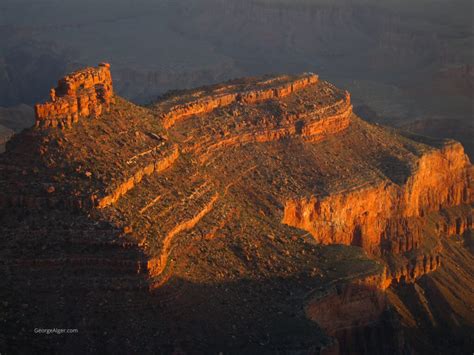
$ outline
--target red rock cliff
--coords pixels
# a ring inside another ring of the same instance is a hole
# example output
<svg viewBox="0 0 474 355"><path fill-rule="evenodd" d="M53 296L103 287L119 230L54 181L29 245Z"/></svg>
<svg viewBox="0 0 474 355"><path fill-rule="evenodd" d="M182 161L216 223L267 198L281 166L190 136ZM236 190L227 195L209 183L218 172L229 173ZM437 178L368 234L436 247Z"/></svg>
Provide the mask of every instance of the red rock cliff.
<svg viewBox="0 0 474 355"><path fill-rule="evenodd" d="M471 165L460 143L449 143L438 150L434 150L421 157L416 168L405 184L400 185L387 181L383 181L376 185L371 185L331 194L325 197L314 196L310 198L296 199L287 201L284 210L283 223L309 231L322 244L340 244L361 246L370 253L379 255L385 252L398 253L416 249L422 237L421 228L424 222L421 218L430 212L472 202L473 198L470 182ZM467 222L460 225L469 227Z"/></svg>
<svg viewBox="0 0 474 355"><path fill-rule="evenodd" d="M113 100L113 90L111 72L109 63L102 63L96 68L87 68L70 74L59 80L57 88L50 90L50 101L42 104L35 105L36 121L36 127L67 127L82 118L101 115L103 111L108 111Z"/></svg>
<svg viewBox="0 0 474 355"><path fill-rule="evenodd" d="M280 99L311 85L318 83L319 79L317 75L310 73L306 73L294 79L289 80L286 76L277 77L266 81L260 82L250 89L242 85L226 85L210 95L199 93L183 102L173 103L166 108L166 112L162 113L163 124L166 128L170 128L177 122L187 117L207 113L219 108L225 107L237 102L247 105L253 104L274 98Z"/></svg>

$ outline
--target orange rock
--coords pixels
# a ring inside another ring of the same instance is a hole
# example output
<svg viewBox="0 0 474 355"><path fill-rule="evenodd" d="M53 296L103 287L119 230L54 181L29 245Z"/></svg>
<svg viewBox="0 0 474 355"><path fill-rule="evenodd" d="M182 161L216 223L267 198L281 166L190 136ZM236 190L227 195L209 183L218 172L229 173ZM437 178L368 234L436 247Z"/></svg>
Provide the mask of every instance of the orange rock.
<svg viewBox="0 0 474 355"><path fill-rule="evenodd" d="M172 127L176 122L190 116L210 112L218 108L227 106L238 101L244 104L253 104L274 98L282 98L287 96L310 85L316 84L320 79L317 75L310 73L306 73L295 79L282 83L278 85L260 89L246 90L239 87L229 86L221 89L222 93L202 97L171 107L162 117L164 126L168 128ZM260 85L268 84L268 82L261 82ZM271 80L273 81L279 78Z"/></svg>
<svg viewBox="0 0 474 355"><path fill-rule="evenodd" d="M423 218L427 213L454 206L471 203L474 199L470 184L470 163L460 143L449 143L439 150L434 150L426 154L420 159L417 169L404 185L400 186L394 183L384 182L375 186L367 186L341 192L322 198L315 197L287 201L284 210L283 223L309 231L322 244L340 244L360 246L371 254L380 255L386 252L399 253L416 249L422 236ZM453 221L458 232L469 228L468 219ZM444 230L450 229L444 226Z"/></svg>
<svg viewBox="0 0 474 355"><path fill-rule="evenodd" d="M36 123L36 127L69 127L81 118L93 116L100 116L104 111L108 111L113 101L113 90L112 79L110 71L110 65L106 63L101 63L98 68L88 68L71 74L59 80L58 87L50 90L50 97L51 101L41 104L35 105Z"/></svg>

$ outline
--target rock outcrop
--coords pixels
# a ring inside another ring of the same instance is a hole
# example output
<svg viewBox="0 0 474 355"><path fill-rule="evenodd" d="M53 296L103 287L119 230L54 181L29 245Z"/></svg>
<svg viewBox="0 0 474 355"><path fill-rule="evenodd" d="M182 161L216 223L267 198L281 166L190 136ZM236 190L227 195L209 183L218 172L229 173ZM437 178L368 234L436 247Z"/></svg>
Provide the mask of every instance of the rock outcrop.
<svg viewBox="0 0 474 355"><path fill-rule="evenodd" d="M57 88L50 89L50 102L35 105L36 123L36 127L69 127L81 118L86 118L92 116L100 116L104 111L108 111L113 100L113 92L112 79L110 71L110 64L106 63L102 63L96 68L87 68L68 75L59 80Z"/></svg>
<svg viewBox="0 0 474 355"><path fill-rule="evenodd" d="M306 141L311 142L316 142L338 133L349 127L352 113L352 106L349 94L346 92L343 98L330 105L311 109L304 113L290 113L283 115L283 118L279 124L273 121L272 117L266 119L265 114L267 113L262 113L262 120L252 125L248 125L210 137L206 137L202 140L187 148L186 151L192 151L200 156L201 161L206 160L213 151L225 148L252 143L262 143L285 139L300 137Z"/></svg>
<svg viewBox="0 0 474 355"><path fill-rule="evenodd" d="M218 108L222 108L238 102L247 105L256 103L271 99L281 99L297 91L309 86L317 83L319 78L316 74L308 73L295 78L284 76L273 78L269 80L259 81L253 81L251 86L246 83L239 83L222 86L210 93L205 91L195 92L188 96L183 95L179 97L179 101L175 98L169 99L159 104L157 108L164 111L161 115L165 127L170 128L178 121L190 116L208 113Z"/></svg>
<svg viewBox="0 0 474 355"><path fill-rule="evenodd" d="M403 185L390 182L385 182L376 186L363 186L331 194L325 197L312 197L308 199L286 201L283 223L307 230L320 242L324 244L336 243L360 246L372 254L379 255L386 253L401 253L415 249L421 244L423 223L422 218L431 212L459 205L472 203L474 199L470 183L472 170L468 159L459 143L449 143L440 149L424 155L414 168L413 173ZM463 230L466 223L462 223Z"/></svg>
<svg viewBox="0 0 474 355"><path fill-rule="evenodd" d="M387 303L383 293L384 281L383 274L377 275L363 276L355 280L343 283L335 283L322 290L315 290L309 295L305 310L309 318L315 321L327 331L334 336L337 332L348 328L363 327L378 320L387 307Z"/></svg>
<svg viewBox="0 0 474 355"><path fill-rule="evenodd" d="M317 290L309 295L305 308L305 312L310 319L318 323L327 333L332 335L337 340L338 348L337 354L362 353L388 353L407 352L411 350L404 338L402 330L396 319L387 311L389 303L382 288L383 280L375 275L344 283L335 284L324 290Z"/></svg>
<svg viewBox="0 0 474 355"><path fill-rule="evenodd" d="M119 183L117 188L112 188L112 191L108 193L104 196L100 198L97 203L97 208L101 209L106 207L118 201L118 199L124 195L130 190L134 188L136 184L139 184L143 178L152 174L161 172L172 166L179 156L179 149L175 146L170 153L170 154L138 170L133 176L129 178L124 182Z"/></svg>

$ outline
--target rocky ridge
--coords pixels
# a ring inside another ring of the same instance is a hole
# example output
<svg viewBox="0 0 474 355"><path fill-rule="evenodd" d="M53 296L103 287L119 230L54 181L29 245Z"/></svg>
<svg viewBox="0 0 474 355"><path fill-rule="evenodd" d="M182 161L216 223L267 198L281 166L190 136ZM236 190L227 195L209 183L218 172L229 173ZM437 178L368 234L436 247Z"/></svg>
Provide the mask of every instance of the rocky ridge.
<svg viewBox="0 0 474 355"><path fill-rule="evenodd" d="M0 208L2 212L2 269L7 276L5 302L14 304L5 319L15 322L17 304L34 288L44 290L24 309L19 328L12 327L0 344L8 349L65 349L64 337L51 344L45 340L27 341L31 320L42 320L42 304L56 301L71 309L73 322L51 313L60 324L73 326L80 316L85 335L72 342L96 351L121 348L129 351L163 349L170 351L213 350L346 352L351 344L362 344L373 351L401 352L411 345L400 342L400 330L384 293L415 282L443 265L444 241L452 235L466 235L472 228L472 166L459 143L418 137L364 122L353 113L349 94L312 74L245 79L166 95L148 107L138 107L114 95L108 65L77 72L62 80L48 104L37 106L37 127L14 137L7 145L7 152L1 156ZM106 349L95 340L97 329L118 322ZM364 331L378 333L383 329L383 343L362 341ZM125 346L121 336L131 330L142 340ZM210 308L218 310L206 329L195 326L209 317ZM121 312L107 318L95 315L117 309ZM215 297L207 299L211 289Z"/></svg>

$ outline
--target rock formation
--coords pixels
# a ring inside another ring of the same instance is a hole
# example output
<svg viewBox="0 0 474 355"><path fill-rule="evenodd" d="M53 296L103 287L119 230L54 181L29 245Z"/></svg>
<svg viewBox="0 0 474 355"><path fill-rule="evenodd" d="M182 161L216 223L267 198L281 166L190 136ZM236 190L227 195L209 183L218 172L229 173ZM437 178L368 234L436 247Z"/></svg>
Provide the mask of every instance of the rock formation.
<svg viewBox="0 0 474 355"><path fill-rule="evenodd" d="M50 101L43 104L39 104L35 105L36 123L36 127L69 127L81 118L86 118L92 116L100 116L103 111L108 111L113 100L113 92L112 79L110 71L110 64L106 63L102 63L96 68L88 68L76 72L66 76L59 81L57 88L50 89Z"/></svg>
<svg viewBox="0 0 474 355"><path fill-rule="evenodd" d="M162 116L164 127L169 128L174 125L177 121L193 115L208 113L217 108L221 108L239 102L243 104L254 104L265 100L282 98L287 96L310 85L316 84L320 78L317 75L309 73L296 78L292 78L285 76L278 77L268 80L252 82L237 82L219 87L210 93L204 91L198 92L194 92L190 95L181 95L177 98L173 96L170 100L165 100L158 105L158 110L163 110Z"/></svg>
<svg viewBox="0 0 474 355"><path fill-rule="evenodd" d="M416 249L424 237L418 220L430 212L459 205L472 203L474 196L471 191L469 176L471 165L460 143L449 143L439 150L426 154L418 161L413 173L403 185L387 182L374 186L362 186L334 193L327 197L288 201L285 206L283 223L307 230L312 233L319 242L326 244L336 243L361 246L370 253L379 255L383 253L400 253ZM472 220L464 225L454 234L462 234L465 229L472 228Z"/></svg>
<svg viewBox="0 0 474 355"><path fill-rule="evenodd" d="M51 102L37 106L37 126L12 138L0 158L1 251L6 321L10 326L0 345L9 351L62 351L78 347L93 352L152 352L162 348L164 352L280 352L349 353L351 348L363 353L401 353L421 348L403 335L404 322L412 322L402 290L439 275L451 285L453 252L468 265L469 253L464 246L450 247L461 235L467 238L473 227L473 169L459 142L426 138L367 123L353 113L350 95L313 74L242 79L202 88L167 94L148 107L140 107L113 95L109 66L104 65L67 75L51 94ZM31 337L30 328L38 325L80 329L80 336L72 340ZM425 290L438 290L438 300L457 310L454 297L429 284ZM474 315L466 311L459 315L459 324L472 324ZM51 303L59 306L58 311L44 307ZM473 276L462 278L468 288ZM123 340L132 337L137 340L132 343ZM446 261L449 272L442 271ZM463 302L470 303L463 292Z"/></svg>

